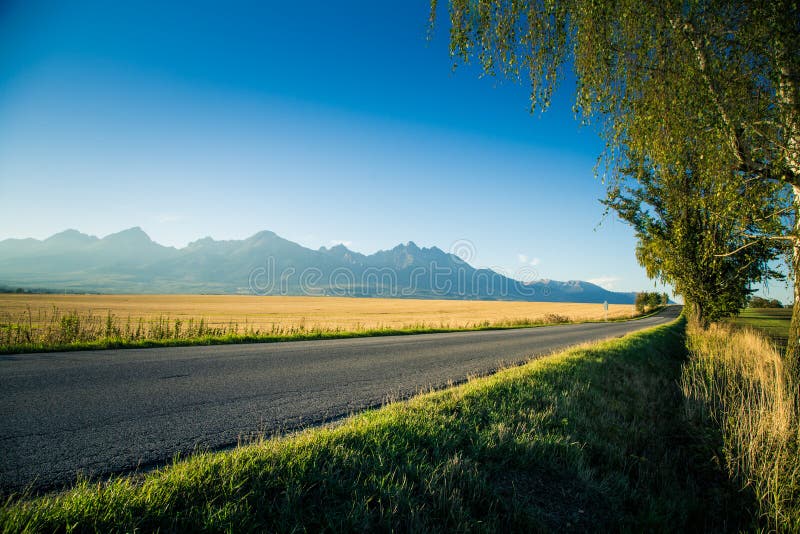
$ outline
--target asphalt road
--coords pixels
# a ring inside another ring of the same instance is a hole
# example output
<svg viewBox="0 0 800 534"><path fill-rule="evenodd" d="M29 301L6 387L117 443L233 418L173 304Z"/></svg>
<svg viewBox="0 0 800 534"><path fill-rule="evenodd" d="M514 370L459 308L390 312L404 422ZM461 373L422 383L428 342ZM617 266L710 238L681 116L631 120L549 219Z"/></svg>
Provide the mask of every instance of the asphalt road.
<svg viewBox="0 0 800 534"><path fill-rule="evenodd" d="M229 447L256 435L274 434L330 420L394 399L480 375L579 343L621 335L670 321L678 315L681 307L674 306L653 317L627 322L568 325L523 329L262 344L137 349L0 356L0 492L52 489L74 482L78 473L92 478L161 464L180 453Z"/></svg>

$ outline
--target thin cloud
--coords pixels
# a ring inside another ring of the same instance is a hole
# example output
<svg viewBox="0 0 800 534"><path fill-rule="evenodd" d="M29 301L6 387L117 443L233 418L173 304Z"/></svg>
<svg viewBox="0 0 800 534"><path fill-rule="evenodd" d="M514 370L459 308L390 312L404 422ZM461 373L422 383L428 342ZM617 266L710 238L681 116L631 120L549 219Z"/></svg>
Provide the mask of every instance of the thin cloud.
<svg viewBox="0 0 800 534"><path fill-rule="evenodd" d="M348 248L350 248L352 241L346 240L330 240L329 243L330 246L342 245Z"/></svg>
<svg viewBox="0 0 800 534"><path fill-rule="evenodd" d="M615 288L615 284L621 279L619 277L609 276L603 276L588 279L587 282L597 285L607 290L612 290Z"/></svg>

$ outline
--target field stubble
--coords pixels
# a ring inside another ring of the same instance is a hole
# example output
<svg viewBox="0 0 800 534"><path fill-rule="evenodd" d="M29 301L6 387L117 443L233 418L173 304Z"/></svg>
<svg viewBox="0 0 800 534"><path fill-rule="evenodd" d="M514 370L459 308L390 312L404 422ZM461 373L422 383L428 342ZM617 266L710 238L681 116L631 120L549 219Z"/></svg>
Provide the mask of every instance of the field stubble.
<svg viewBox="0 0 800 534"><path fill-rule="evenodd" d="M104 342L108 345L159 341L216 340L236 341L323 337L348 334L410 332L527 326L604 319L605 313L601 304L431 300L333 298L329 297L268 297L213 295L16 295L0 295L0 351L13 351L21 349L47 349L69 345ZM636 311L629 305L609 305L608 319L621 319L634 316Z"/></svg>

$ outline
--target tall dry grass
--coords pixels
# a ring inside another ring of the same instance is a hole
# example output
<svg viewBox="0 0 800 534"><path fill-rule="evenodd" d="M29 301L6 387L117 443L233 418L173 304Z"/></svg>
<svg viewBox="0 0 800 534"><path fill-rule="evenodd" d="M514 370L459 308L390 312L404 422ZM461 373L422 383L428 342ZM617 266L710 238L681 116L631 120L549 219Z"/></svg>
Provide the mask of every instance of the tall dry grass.
<svg viewBox="0 0 800 534"><path fill-rule="evenodd" d="M687 400L686 406L690 416L712 421L721 432L724 460L730 475L755 496L759 508L758 527L777 532L800 532L800 411L797 382L792 379L781 355L764 336L750 329L734 329L727 325L713 325L707 329L691 327L688 332L688 343L691 355L682 372L682 387Z"/></svg>
<svg viewBox="0 0 800 534"><path fill-rule="evenodd" d="M172 317L165 315L145 317L120 317L109 311L104 314L79 310L65 311L54 307L50 309L24 309L16 313L0 311L0 353L89 348L108 348L162 343L171 344L214 342L276 341L294 339L309 339L329 337L351 337L361 335L382 335L394 333L404 333L525 327L573 322L573 318L564 315L548 313L536 318L506 318L493 321L486 320L452 324L448 322L417 322L404 324L398 327L380 323L367 326L357 323L349 328L335 324L306 324L304 319L284 323L254 324L247 321L212 322L204 317Z"/></svg>
<svg viewBox="0 0 800 534"><path fill-rule="evenodd" d="M242 327L237 323L210 324L203 318L172 318L168 316L158 316L146 318L121 318L110 312L100 314L92 312L66 311L54 308L35 310L28 309L16 314L0 313L0 348L30 345L63 345L104 340L134 341L180 339L255 333L251 326L246 324Z"/></svg>

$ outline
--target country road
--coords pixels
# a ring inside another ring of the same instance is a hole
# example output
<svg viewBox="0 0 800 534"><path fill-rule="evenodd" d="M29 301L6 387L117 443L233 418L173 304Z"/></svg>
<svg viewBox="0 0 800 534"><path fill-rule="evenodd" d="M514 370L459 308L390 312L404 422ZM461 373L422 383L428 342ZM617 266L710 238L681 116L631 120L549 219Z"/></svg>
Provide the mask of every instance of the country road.
<svg viewBox="0 0 800 534"><path fill-rule="evenodd" d="M0 356L0 493L57 488L74 482L78 473L94 477L161 464L178 453L185 454L197 449L221 449L258 434L273 434L332 420L362 409L478 375L583 342L612 337L669 322L680 313L680 306L672 306L656 316L629 322L581 324L522 329L278 343L117 350Z"/></svg>

